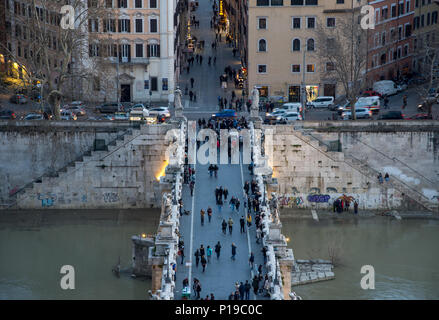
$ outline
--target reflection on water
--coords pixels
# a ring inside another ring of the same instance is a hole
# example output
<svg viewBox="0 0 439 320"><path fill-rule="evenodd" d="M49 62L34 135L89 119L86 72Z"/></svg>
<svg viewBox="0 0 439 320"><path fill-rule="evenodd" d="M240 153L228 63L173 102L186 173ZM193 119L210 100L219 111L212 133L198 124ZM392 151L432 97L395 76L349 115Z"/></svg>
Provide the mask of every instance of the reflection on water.
<svg viewBox="0 0 439 320"><path fill-rule="evenodd" d="M439 241L439 221L425 220L405 220L399 221L384 217L365 219L344 219L315 221L283 218L283 233L292 240L288 243L294 250L295 259L328 258L328 247L335 251L340 260L340 266L335 268L335 280L300 286L292 288L305 299L439 299L439 273L437 269L439 262L439 252L437 248ZM359 271L363 265L372 265L375 270L375 290L361 290L360 282L363 275Z"/></svg>
<svg viewBox="0 0 439 320"><path fill-rule="evenodd" d="M156 233L159 216L158 211L142 210L84 211L75 211L20 212L16 214L1 212L0 217L0 299L148 299L147 290L151 289L151 280L132 279L129 272L122 273L120 278L116 278L111 271L120 257L122 269L128 270L131 266L132 247L130 239L133 234ZM61 290L60 285L61 276L60 271L62 265L72 265L75 269L75 290Z"/></svg>

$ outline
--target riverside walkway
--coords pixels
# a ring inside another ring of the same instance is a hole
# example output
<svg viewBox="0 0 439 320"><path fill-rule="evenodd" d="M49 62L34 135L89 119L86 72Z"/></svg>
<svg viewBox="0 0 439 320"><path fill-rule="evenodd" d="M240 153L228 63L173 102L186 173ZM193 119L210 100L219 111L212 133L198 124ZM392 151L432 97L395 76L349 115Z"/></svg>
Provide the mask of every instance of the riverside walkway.
<svg viewBox="0 0 439 320"><path fill-rule="evenodd" d="M230 294L235 291L235 283L248 281L251 285L252 273L248 260L252 250L255 256L255 266L263 264L262 245L256 243L256 232L253 212L252 217L252 224L250 228L245 227L246 233L240 233L240 217L245 214L244 202L245 196L243 186L245 181L251 181L252 177L249 172L247 165L243 165L242 161L238 164L219 165L218 175L210 177L208 170L208 165L195 164L195 185L193 198L191 197L188 185L183 186L183 200L184 208L191 211L191 215L183 215L180 219L180 233L184 243L185 260L182 266L180 257L178 258L175 296L176 300L181 298L182 284L183 279L187 278L190 282L191 292L193 278L200 280L202 289L200 296L204 298L213 293L216 299L227 299ZM214 251L210 262L203 274L201 263L196 268L194 252L202 243L205 249L209 246L213 248L219 240L222 246L219 260ZM233 196L239 198L241 204L238 214L237 210L232 211L228 202L223 205L220 213L215 201L215 189L218 185L229 190L228 201ZM227 221L231 217L234 221L232 234L222 232L221 225L223 218ZM204 226L201 225L200 210L203 209L207 212L209 205L213 211L211 222L209 222L206 212ZM237 247L236 261L231 259L231 246L233 242ZM262 299L261 294L256 297L251 289L250 299Z"/></svg>

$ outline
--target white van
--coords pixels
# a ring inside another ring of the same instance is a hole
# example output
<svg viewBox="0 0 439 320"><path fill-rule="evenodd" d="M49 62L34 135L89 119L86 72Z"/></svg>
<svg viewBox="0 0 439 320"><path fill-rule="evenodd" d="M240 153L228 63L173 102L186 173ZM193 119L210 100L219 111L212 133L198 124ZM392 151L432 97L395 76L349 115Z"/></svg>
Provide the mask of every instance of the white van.
<svg viewBox="0 0 439 320"><path fill-rule="evenodd" d="M374 113L378 113L380 110L381 105L381 101L379 97L377 96L371 96L369 97L360 97L355 104L355 108L366 108L373 112Z"/></svg>
<svg viewBox="0 0 439 320"><path fill-rule="evenodd" d="M301 113L302 109L302 107L301 103L286 103L281 106L282 107L276 108L272 111L274 112L280 110L285 110L289 112L292 112Z"/></svg>
<svg viewBox="0 0 439 320"><path fill-rule="evenodd" d="M308 102L307 105L308 107L315 108L327 108L334 103L334 97L330 96L321 96L319 97L318 97L313 101Z"/></svg>
<svg viewBox="0 0 439 320"><path fill-rule="evenodd" d="M373 90L381 94L382 95L394 95L398 93L398 86L391 80L384 80L376 82L375 82L373 86Z"/></svg>

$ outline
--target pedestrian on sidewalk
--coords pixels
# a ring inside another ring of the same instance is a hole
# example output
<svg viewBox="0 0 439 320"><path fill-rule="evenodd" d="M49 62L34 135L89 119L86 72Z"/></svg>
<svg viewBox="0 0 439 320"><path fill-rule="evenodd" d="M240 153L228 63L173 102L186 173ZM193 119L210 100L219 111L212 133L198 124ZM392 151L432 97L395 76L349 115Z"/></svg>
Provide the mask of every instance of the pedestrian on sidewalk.
<svg viewBox="0 0 439 320"><path fill-rule="evenodd" d="M209 67L211 65L211 61L212 57L210 56L209 55L208 62Z"/></svg>
<svg viewBox="0 0 439 320"><path fill-rule="evenodd" d="M183 264L185 255L184 254L184 246L182 245L179 251L179 254L181 258L181 264Z"/></svg>
<svg viewBox="0 0 439 320"><path fill-rule="evenodd" d="M232 196L231 200L230 201L230 206L232 213L235 209L235 197Z"/></svg>
<svg viewBox="0 0 439 320"><path fill-rule="evenodd" d="M200 259L200 255L201 257L200 252L198 248L194 254L195 258L196 265L197 269L199 264Z"/></svg>
<svg viewBox="0 0 439 320"><path fill-rule="evenodd" d="M248 228L250 228L252 223L252 219L250 214L247 214L247 218L246 221L247 219L247 224Z"/></svg>
<svg viewBox="0 0 439 320"><path fill-rule="evenodd" d="M231 248L232 254L231 259L234 260L235 260L236 252L237 247L236 246L234 243L232 243Z"/></svg>
<svg viewBox="0 0 439 320"><path fill-rule="evenodd" d="M237 197L235 201L236 210L239 214L240 201Z"/></svg>
<svg viewBox="0 0 439 320"><path fill-rule="evenodd" d="M255 258L253 253L252 251L249 259L249 264L252 270L254 267L254 260Z"/></svg>
<svg viewBox="0 0 439 320"><path fill-rule="evenodd" d="M207 259L208 263L210 263L212 254L213 252L212 248L209 246L207 248Z"/></svg>
<svg viewBox="0 0 439 320"><path fill-rule="evenodd" d="M222 226L222 230L223 234L226 234L227 225L227 221L226 223L225 219L223 219Z"/></svg>
<svg viewBox="0 0 439 320"><path fill-rule="evenodd" d="M195 182L192 180L190 183L189 188L190 186L190 191L192 197L193 195L194 186Z"/></svg>
<svg viewBox="0 0 439 320"><path fill-rule="evenodd" d="M239 287L240 299L240 300L244 300L245 291L245 287L243 283L244 282L241 282Z"/></svg>
<svg viewBox="0 0 439 320"><path fill-rule="evenodd" d="M219 259L220 255L221 245L219 240L218 242L215 246L215 252L217 256L217 260ZM225 227L223 227L223 233L225 233ZM225 220L223 220L223 224L225 224Z"/></svg>
<svg viewBox="0 0 439 320"><path fill-rule="evenodd" d="M195 103L197 100L196 92L193 93L193 99Z"/></svg>
<svg viewBox="0 0 439 320"><path fill-rule="evenodd" d="M200 65L202 65L203 57L201 54L199 58L200 62Z"/></svg>
<svg viewBox="0 0 439 320"><path fill-rule="evenodd" d="M199 56L200 55L196 54L196 62L199 63Z"/></svg>
<svg viewBox="0 0 439 320"><path fill-rule="evenodd" d="M212 211L211 207L208 207L207 211L208 215L208 220L210 224L212 216Z"/></svg>
<svg viewBox="0 0 439 320"><path fill-rule="evenodd" d="M190 69L189 64L187 67L186 65L187 74L189 74Z"/></svg>
<svg viewBox="0 0 439 320"><path fill-rule="evenodd" d="M264 264L266 264L267 260L267 253L268 249L265 245L261 250L263 254Z"/></svg>
<svg viewBox="0 0 439 320"><path fill-rule="evenodd" d="M191 86L192 89L194 85L194 78L190 78Z"/></svg>
<svg viewBox="0 0 439 320"><path fill-rule="evenodd" d="M232 235L233 223L233 221L231 217L230 217L228 221L229 234Z"/></svg>
<svg viewBox="0 0 439 320"><path fill-rule="evenodd" d="M243 233L245 233L245 223L244 216L241 216L240 221L240 231L241 235Z"/></svg>
<svg viewBox="0 0 439 320"><path fill-rule="evenodd" d="M193 95L194 95L193 91L189 91L190 102L191 101L193 100Z"/></svg>
<svg viewBox="0 0 439 320"><path fill-rule="evenodd" d="M354 214L358 214L358 203L355 199L354 204Z"/></svg>
<svg viewBox="0 0 439 320"><path fill-rule="evenodd" d="M260 228L257 228L256 231L256 242L257 244L261 243L259 242L261 238L261 234L262 232Z"/></svg>
<svg viewBox="0 0 439 320"><path fill-rule="evenodd" d="M205 256L203 256L205 255L201 256L201 262L203 270L202 271L204 274L205 270L207 261L206 260Z"/></svg>
<svg viewBox="0 0 439 320"><path fill-rule="evenodd" d="M197 293L196 298L199 299L200 299L201 285L199 282L199 280L196 285L196 295Z"/></svg>
<svg viewBox="0 0 439 320"><path fill-rule="evenodd" d="M227 201L228 193L228 189L226 188L225 187L223 192L224 198L224 200Z"/></svg>
<svg viewBox="0 0 439 320"><path fill-rule="evenodd" d="M217 174L219 167L215 164L213 168L214 170L214 174L215 178L217 178ZM225 200L227 200L227 196L225 194ZM227 193L228 195L228 190ZM226 188L225 190L227 190Z"/></svg>
<svg viewBox="0 0 439 320"><path fill-rule="evenodd" d="M252 285L254 292L255 296L256 295L258 294L259 286L259 280L257 276L255 275L252 281Z"/></svg>
<svg viewBox="0 0 439 320"><path fill-rule="evenodd" d="M203 245L204 244L201 244L199 249L200 255L200 257L205 255L205 249Z"/></svg>
<svg viewBox="0 0 439 320"><path fill-rule="evenodd" d="M249 300L250 298L250 294L251 286L249 282L248 281L247 279L244 285L245 293L245 300Z"/></svg>
<svg viewBox="0 0 439 320"><path fill-rule="evenodd" d="M201 225L204 226L204 221L205 211L202 209L201 208L200 215L201 221Z"/></svg>

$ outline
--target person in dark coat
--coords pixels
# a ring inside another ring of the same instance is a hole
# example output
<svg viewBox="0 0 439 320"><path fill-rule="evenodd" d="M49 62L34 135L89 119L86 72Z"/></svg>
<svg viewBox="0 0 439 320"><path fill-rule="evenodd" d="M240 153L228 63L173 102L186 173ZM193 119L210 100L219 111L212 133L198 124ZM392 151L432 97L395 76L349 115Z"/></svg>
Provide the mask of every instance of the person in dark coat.
<svg viewBox="0 0 439 320"><path fill-rule="evenodd" d="M203 268L202 272L205 272L205 268L207 263L207 261L204 255L202 255L201 258L201 263Z"/></svg>
<svg viewBox="0 0 439 320"><path fill-rule="evenodd" d="M225 219L223 219L222 226L222 230L223 234L226 234L227 225L227 221L226 223Z"/></svg>
<svg viewBox="0 0 439 320"><path fill-rule="evenodd" d="M215 252L217 256L217 258L218 260L220 256L221 246L220 241L218 241L218 242L215 246ZM223 232L225 235L226 231L225 231L226 229L226 223L224 219L223 221ZM225 227L224 225L225 223Z"/></svg>
<svg viewBox="0 0 439 320"><path fill-rule="evenodd" d="M196 267L198 267L200 259L200 255L201 257L199 249L197 249L194 255L195 257Z"/></svg>
<svg viewBox="0 0 439 320"><path fill-rule="evenodd" d="M251 286L249 282L248 281L247 279L245 285L244 283L245 295L245 300L249 300L250 298L250 294Z"/></svg>
<svg viewBox="0 0 439 320"><path fill-rule="evenodd" d="M243 283L244 282L241 282L239 287L240 299L240 300L244 300L245 291L245 287Z"/></svg>
<svg viewBox="0 0 439 320"><path fill-rule="evenodd" d="M232 254L231 259L234 260L235 260L236 252L237 247L236 246L234 243L232 243L231 248Z"/></svg>
<svg viewBox="0 0 439 320"><path fill-rule="evenodd" d="M356 201L354 201L354 213L357 214L358 214L358 202Z"/></svg>
<svg viewBox="0 0 439 320"><path fill-rule="evenodd" d="M255 295L257 295L259 288L259 280L257 276L255 275L252 281L252 285L254 292Z"/></svg>
<svg viewBox="0 0 439 320"><path fill-rule="evenodd" d="M241 216L240 221L240 228L241 226L240 231L241 233L245 233L245 221L244 216Z"/></svg>

